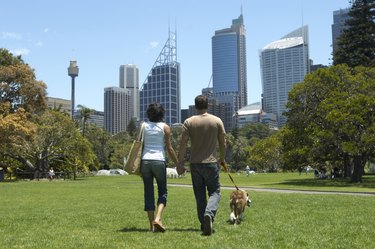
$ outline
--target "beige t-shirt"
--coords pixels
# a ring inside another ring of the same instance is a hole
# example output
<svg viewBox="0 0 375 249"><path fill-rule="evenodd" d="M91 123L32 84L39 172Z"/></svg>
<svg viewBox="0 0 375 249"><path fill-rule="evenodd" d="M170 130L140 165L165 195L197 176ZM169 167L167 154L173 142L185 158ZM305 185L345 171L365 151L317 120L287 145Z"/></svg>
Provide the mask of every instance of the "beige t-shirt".
<svg viewBox="0 0 375 249"><path fill-rule="evenodd" d="M191 143L191 148L190 163L208 163L217 162L216 153L216 148L219 135L225 134L225 131L223 123L221 119L211 114L206 113L201 115L196 115L186 119L183 125L184 132L188 133Z"/></svg>

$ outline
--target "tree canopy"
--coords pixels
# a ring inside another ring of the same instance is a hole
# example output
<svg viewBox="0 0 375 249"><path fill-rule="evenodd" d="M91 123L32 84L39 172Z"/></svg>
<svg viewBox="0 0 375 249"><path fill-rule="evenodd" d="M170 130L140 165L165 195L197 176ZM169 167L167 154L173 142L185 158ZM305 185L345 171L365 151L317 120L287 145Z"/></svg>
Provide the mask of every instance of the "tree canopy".
<svg viewBox="0 0 375 249"><path fill-rule="evenodd" d="M47 108L46 103L46 86L44 82L36 80L34 72L28 65L24 63L21 57L15 57L6 50L0 48L0 53L1 57L0 62L0 105L4 106L4 104L9 103L8 108L9 106L9 112L13 112L19 108L23 108L26 112L35 113L39 113L43 111ZM2 110L5 111L3 106Z"/></svg>
<svg viewBox="0 0 375 249"><path fill-rule="evenodd" d="M289 95L287 115L288 119L284 133L283 147L285 151L285 160L291 162L296 159L299 163L324 162L328 161L332 163L339 161L353 164L353 169L352 181L361 182L365 163L375 157L375 68L358 67L352 68L345 65L338 65L325 69L321 69L306 76L305 80L293 88Z"/></svg>
<svg viewBox="0 0 375 249"><path fill-rule="evenodd" d="M338 48L334 51L333 58L334 65L343 64L345 63L351 67L359 66L360 65L368 67L375 67L375 0L354 0L350 2L352 5L348 13L349 17L345 23L345 27L338 39Z"/></svg>

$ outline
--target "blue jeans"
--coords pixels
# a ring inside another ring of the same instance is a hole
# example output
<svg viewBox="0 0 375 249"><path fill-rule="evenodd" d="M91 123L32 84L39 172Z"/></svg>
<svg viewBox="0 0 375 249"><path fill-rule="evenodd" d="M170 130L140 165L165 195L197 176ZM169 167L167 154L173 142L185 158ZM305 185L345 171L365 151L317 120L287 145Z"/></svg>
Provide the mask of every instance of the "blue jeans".
<svg viewBox="0 0 375 249"><path fill-rule="evenodd" d="M221 196L220 191L219 173L219 169L216 163L191 163L190 167L192 179L193 188L196 201L198 218L202 226L204 222L204 216L207 215L211 216L212 220L213 221L217 212ZM206 188L208 193L208 200L207 202Z"/></svg>
<svg viewBox="0 0 375 249"><path fill-rule="evenodd" d="M158 197L157 204L163 203L166 207L167 197L167 190L166 169L166 165L164 161L150 160L142 160L141 165L140 172L141 170L142 177L144 184L144 211L155 211L154 184L154 178L156 179L158 190Z"/></svg>

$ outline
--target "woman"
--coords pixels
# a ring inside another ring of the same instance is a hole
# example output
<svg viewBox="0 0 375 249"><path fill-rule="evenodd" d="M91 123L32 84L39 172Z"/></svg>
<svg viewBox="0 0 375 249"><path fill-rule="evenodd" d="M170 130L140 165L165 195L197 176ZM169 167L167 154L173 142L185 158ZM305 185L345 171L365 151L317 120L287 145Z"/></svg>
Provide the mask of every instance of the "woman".
<svg viewBox="0 0 375 249"><path fill-rule="evenodd" d="M167 201L166 163L165 148L167 149L169 155L177 166L178 164L177 157L170 140L171 134L170 126L163 122L164 114L164 109L162 105L158 103L151 103L147 109L147 113L149 121L144 123L144 142L142 154L141 171L144 184L144 198L145 206L144 210L147 212L151 231L159 231L164 232L165 228L160 220ZM155 177L158 189L158 195L156 213L155 212L154 186L153 181Z"/></svg>

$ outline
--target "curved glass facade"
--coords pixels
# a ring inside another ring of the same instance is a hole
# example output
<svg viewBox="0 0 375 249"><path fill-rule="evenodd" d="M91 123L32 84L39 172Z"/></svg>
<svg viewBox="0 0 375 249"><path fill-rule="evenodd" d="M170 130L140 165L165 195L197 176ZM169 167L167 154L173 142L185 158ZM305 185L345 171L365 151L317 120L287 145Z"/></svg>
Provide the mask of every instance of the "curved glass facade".
<svg viewBox="0 0 375 249"><path fill-rule="evenodd" d="M287 111L286 106L288 99L288 92L292 89L293 85L303 81L306 74L309 74L309 59L308 40L305 39L308 37L308 31L307 26L305 26L292 32L290 37L285 37L281 40L271 43L272 45L267 45L260 53L260 62L263 97L263 110L268 113L272 113L277 115L278 128L282 126L286 123L286 117L282 114ZM295 41L300 40L302 42L286 42L286 39L292 38L292 35L297 35Z"/></svg>

